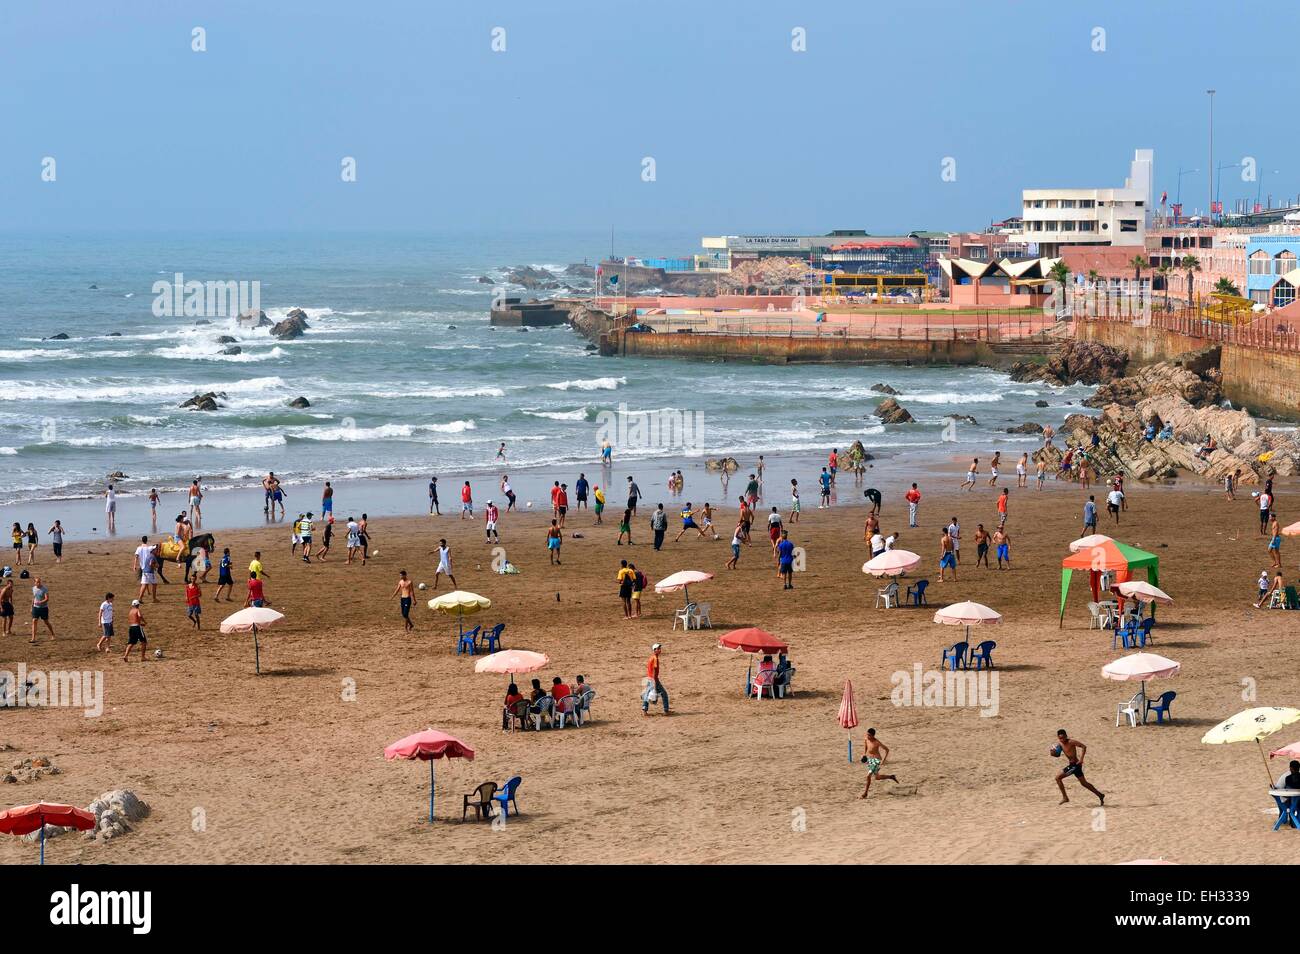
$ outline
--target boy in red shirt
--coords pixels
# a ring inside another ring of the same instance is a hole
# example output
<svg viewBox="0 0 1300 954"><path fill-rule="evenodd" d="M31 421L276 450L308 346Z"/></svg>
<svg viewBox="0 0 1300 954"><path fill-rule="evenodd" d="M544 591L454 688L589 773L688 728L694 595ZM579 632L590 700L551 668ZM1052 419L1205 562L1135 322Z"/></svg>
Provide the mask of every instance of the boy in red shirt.
<svg viewBox="0 0 1300 954"><path fill-rule="evenodd" d="M905 496L909 509L909 526L913 528L917 527L917 515L919 503L921 499L921 494L915 481Z"/></svg>
<svg viewBox="0 0 1300 954"><path fill-rule="evenodd" d="M196 630L201 629L200 621L201 613L201 590L196 578L187 584L185 592L187 615Z"/></svg>
<svg viewBox="0 0 1300 954"><path fill-rule="evenodd" d="M269 601L265 600L262 580L258 579L255 573L250 573L250 577L248 583L248 595L246 599L245 607L253 606L255 607L270 606Z"/></svg>

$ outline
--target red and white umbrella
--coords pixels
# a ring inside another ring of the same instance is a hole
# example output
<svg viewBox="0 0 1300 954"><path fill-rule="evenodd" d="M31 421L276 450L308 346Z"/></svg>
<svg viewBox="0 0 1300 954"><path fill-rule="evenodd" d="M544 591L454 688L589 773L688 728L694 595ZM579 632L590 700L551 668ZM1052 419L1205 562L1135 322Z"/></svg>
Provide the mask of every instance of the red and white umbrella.
<svg viewBox="0 0 1300 954"><path fill-rule="evenodd" d="M849 730L848 749L848 761L852 763L852 739L851 730L859 724L854 698L851 680L846 679L841 702L837 715L837 722L842 728Z"/></svg>
<svg viewBox="0 0 1300 954"><path fill-rule="evenodd" d="M916 568L921 562L921 557L911 551L896 549L885 552L863 564L863 572L877 577L900 575Z"/></svg>
<svg viewBox="0 0 1300 954"><path fill-rule="evenodd" d="M98 820L92 812L66 804L40 802L35 804L15 807L0 813L0 833L15 835L24 835L40 830L40 865L44 864L45 846L45 826L49 824L58 827L68 827L84 831L94 829Z"/></svg>
<svg viewBox="0 0 1300 954"><path fill-rule="evenodd" d="M384 751L385 759L427 760L430 765L430 786L429 821L433 822L435 785L434 760L442 758L464 758L472 761L476 753L472 748L453 736L430 728L422 732L411 735L389 745Z"/></svg>
<svg viewBox="0 0 1300 954"><path fill-rule="evenodd" d="M257 637L259 628L264 629L284 618L284 615L268 607L250 607L235 612L220 623L220 631L224 634L240 632L251 632L254 639L256 672L260 675L260 649Z"/></svg>
<svg viewBox="0 0 1300 954"><path fill-rule="evenodd" d="M714 574L696 570L683 570L672 574L655 584L654 588L656 593L672 592L678 590L683 590L685 600L689 604L690 600L688 587L693 584L700 583L712 579Z"/></svg>
<svg viewBox="0 0 1300 954"><path fill-rule="evenodd" d="M1300 520L1281 529L1281 534L1288 536L1296 536L1300 535Z"/></svg>
<svg viewBox="0 0 1300 954"><path fill-rule="evenodd" d="M1180 672L1180 664L1157 654L1139 652L1116 659L1102 668L1102 678L1120 681L1140 681L1141 698L1145 701L1145 683L1151 679L1172 677Z"/></svg>
<svg viewBox="0 0 1300 954"><path fill-rule="evenodd" d="M978 625L999 625L1004 620L1001 614L989 607L972 601L965 601L941 608L934 614L933 621L938 624L962 626L966 626L966 639L968 644L970 639L970 627Z"/></svg>

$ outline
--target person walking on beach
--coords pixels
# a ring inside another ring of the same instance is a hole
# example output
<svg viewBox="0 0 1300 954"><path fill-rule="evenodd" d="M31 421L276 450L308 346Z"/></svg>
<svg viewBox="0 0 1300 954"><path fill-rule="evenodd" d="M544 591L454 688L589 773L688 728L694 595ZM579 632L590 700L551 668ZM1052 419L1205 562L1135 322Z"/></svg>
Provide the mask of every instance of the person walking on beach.
<svg viewBox="0 0 1300 954"><path fill-rule="evenodd" d="M612 446L607 438L602 440L601 449L601 463L603 467L610 467L612 464Z"/></svg>
<svg viewBox="0 0 1300 954"><path fill-rule="evenodd" d="M633 512L629 507L625 512L619 525L619 533L615 544L621 546L625 535L629 546L633 545L631 533L631 523Z"/></svg>
<svg viewBox="0 0 1300 954"><path fill-rule="evenodd" d="M760 484L755 473L751 473L745 490L745 496L750 507L755 507L759 498Z"/></svg>
<svg viewBox="0 0 1300 954"><path fill-rule="evenodd" d="M95 646L95 652L102 650L106 652L111 651L111 640L114 634L113 626L114 608L114 596L113 592L107 592L97 612L97 620L101 630L101 634Z"/></svg>
<svg viewBox="0 0 1300 954"><path fill-rule="evenodd" d="M429 508L429 514L432 515L440 516L440 511L436 476L432 476L428 486ZM503 485L504 485L506 478L502 477Z"/></svg>
<svg viewBox="0 0 1300 954"><path fill-rule="evenodd" d="M797 479L791 478L791 508L788 523L793 524L798 523L801 510L800 501Z"/></svg>
<svg viewBox="0 0 1300 954"><path fill-rule="evenodd" d="M317 562L324 562L331 547L334 530L335 520L331 513L325 521L325 526L322 537L322 545L316 556Z"/></svg>
<svg viewBox="0 0 1300 954"><path fill-rule="evenodd" d="M590 485L588 481L585 477L585 473L580 472L579 476L575 484L575 510L587 509Z"/></svg>
<svg viewBox="0 0 1300 954"><path fill-rule="evenodd" d="M470 483L467 479L463 485L461 491L461 502L462 506L461 517L462 521L468 516L471 520L473 517L473 508L472 491Z"/></svg>
<svg viewBox="0 0 1300 954"><path fill-rule="evenodd" d="M1003 565L1005 560L1005 568L1010 570L1011 564L1011 560L1009 548L1010 542L1010 537L1003 526L999 526L993 535L993 542L996 548L996 555L1000 570L1004 569Z"/></svg>
<svg viewBox="0 0 1300 954"><path fill-rule="evenodd" d="M438 561L433 586L433 590L437 589L440 577L445 574L449 580L453 591L457 585L452 569L452 563L450 549L445 538L441 538L437 549Z"/></svg>
<svg viewBox="0 0 1300 954"><path fill-rule="evenodd" d="M1016 465L1017 483L1018 488L1027 488L1027 482L1028 452L1024 452Z"/></svg>
<svg viewBox="0 0 1300 954"><path fill-rule="evenodd" d="M156 488L151 488L147 497L150 508L150 512L151 528L156 530L157 518L157 509L160 502L160 496Z"/></svg>
<svg viewBox="0 0 1300 954"><path fill-rule="evenodd" d="M819 476L820 496L819 509L825 509L831 507L831 490L833 479L827 468L823 467Z"/></svg>
<svg viewBox="0 0 1300 954"><path fill-rule="evenodd" d="M951 580L956 581L957 577L957 566L953 550L953 541L948 528L944 527L941 535L939 567L939 583L946 582L945 571L950 569L952 573Z"/></svg>
<svg viewBox="0 0 1300 954"><path fill-rule="evenodd" d="M261 580L269 578L269 574L265 570L261 558L261 551L255 551L253 559L248 566L248 570L252 577Z"/></svg>
<svg viewBox="0 0 1300 954"><path fill-rule="evenodd" d="M1040 491L1044 488L1046 475L1046 464L1044 459L1040 458L1037 462L1036 471L1036 490Z"/></svg>
<svg viewBox="0 0 1300 954"><path fill-rule="evenodd" d="M1009 493L1009 489L1004 487L1002 490L997 502L997 508L999 516L999 527L1005 526L1008 513Z"/></svg>
<svg viewBox="0 0 1300 954"><path fill-rule="evenodd" d="M36 552L39 541L39 537L36 529L34 523L29 522L25 534L28 552L28 563L34 566Z"/></svg>
<svg viewBox="0 0 1300 954"><path fill-rule="evenodd" d="M965 481L962 483L960 489L968 491L972 490L976 484L978 477L978 458L973 458L967 472Z"/></svg>
<svg viewBox="0 0 1300 954"><path fill-rule="evenodd" d="M784 530L782 520L777 507L773 506L767 519L769 536L773 562L777 562L777 549Z"/></svg>
<svg viewBox="0 0 1300 954"><path fill-rule="evenodd" d="M628 567L632 572L633 576L631 602L633 619L642 617L641 604L642 594L648 582L644 573L637 569L634 563L629 563Z"/></svg>
<svg viewBox="0 0 1300 954"><path fill-rule="evenodd" d="M506 461L506 442L501 441L496 456L497 460Z"/></svg>
<svg viewBox="0 0 1300 954"><path fill-rule="evenodd" d="M110 483L105 492L105 508L107 527L108 532L112 533L116 531L116 524L115 520L116 516L117 497L115 486Z"/></svg>
<svg viewBox="0 0 1300 954"><path fill-rule="evenodd" d="M552 514L553 518L558 518L558 498L560 490L560 483L558 480L553 482L553 486L550 491L550 497L552 508Z"/></svg>
<svg viewBox="0 0 1300 954"><path fill-rule="evenodd" d="M956 516L954 514L947 529L952 542L952 551L955 565L960 563L960 533L961 529Z"/></svg>
<svg viewBox="0 0 1300 954"><path fill-rule="evenodd" d="M1280 550L1282 540L1280 523L1275 513L1270 513L1268 533L1269 539L1267 549L1274 568L1280 570L1282 566Z"/></svg>
<svg viewBox="0 0 1300 954"><path fill-rule="evenodd" d="M1086 536L1096 533L1097 525L1097 509L1094 495L1090 495L1083 506L1083 528L1081 536Z"/></svg>
<svg viewBox="0 0 1300 954"><path fill-rule="evenodd" d="M1057 733L1057 744L1051 748L1052 757L1059 757L1064 753L1069 763L1057 774L1055 780L1062 796L1060 804L1066 804L1069 800L1063 782L1067 777L1074 776L1081 785L1099 798L1100 804L1104 806L1105 795L1086 780L1084 773L1084 758L1088 747L1079 740L1070 738L1066 730L1060 729Z"/></svg>
<svg viewBox="0 0 1300 954"><path fill-rule="evenodd" d="M149 544L147 536L142 536L140 544L134 552L134 566L139 583L139 590L136 598L142 601L147 593L152 597L153 602L158 602L157 595L157 578L154 568L155 548Z"/></svg>
<svg viewBox="0 0 1300 954"><path fill-rule="evenodd" d="M598 485L593 487L593 500L594 502L593 511L595 518L595 525L603 524L602 515L605 505L605 494Z"/></svg>
<svg viewBox="0 0 1300 954"><path fill-rule="evenodd" d="M510 483L507 475L503 475L500 482L500 489L507 501L507 514L516 508L516 496Z"/></svg>
<svg viewBox="0 0 1300 954"><path fill-rule="evenodd" d="M776 550L778 565L778 575L783 581L783 590L793 589L793 564L795 556L795 546L788 538L788 532L782 531L780 541L777 545Z"/></svg>
<svg viewBox="0 0 1300 954"><path fill-rule="evenodd" d="M147 637L145 631L145 621L139 600L133 600L128 615L128 642L123 658L123 662L129 662L132 648L138 644L141 662L147 661Z"/></svg>
<svg viewBox="0 0 1300 954"><path fill-rule="evenodd" d="M637 504L641 496L639 488L631 475L627 476L628 492L627 508L633 517L637 510Z"/></svg>
<svg viewBox="0 0 1300 954"><path fill-rule="evenodd" d="M371 535L368 523L368 514L363 512L358 523L358 539L362 560L362 565L366 566L369 554L369 544L371 541Z"/></svg>
<svg viewBox="0 0 1300 954"><path fill-rule="evenodd" d="M868 774L865 788L860 798L865 800L868 796L873 778L887 779L899 784L896 775L883 775L879 773L889 756L889 747L878 739L874 728L869 728L864 743L865 754L861 757L861 762L866 765Z"/></svg>
<svg viewBox="0 0 1300 954"><path fill-rule="evenodd" d="M399 571L399 578L392 596L399 598L399 607L404 623L404 630L408 632L415 628L410 618L410 612L413 600L413 585L405 569Z"/></svg>
<svg viewBox="0 0 1300 954"><path fill-rule="evenodd" d="M62 555L63 541L65 532L60 520L56 519L48 531L51 539L52 549L56 563L62 564Z"/></svg>
<svg viewBox="0 0 1300 954"><path fill-rule="evenodd" d="M999 477L999 469L1001 454L998 450L994 455L990 463L990 476L988 482L989 487L995 486Z"/></svg>
<svg viewBox="0 0 1300 954"><path fill-rule="evenodd" d="M741 550L741 546L743 539L743 524L738 522L734 532L731 544L732 557L725 564L726 568L733 569L737 568Z"/></svg>
<svg viewBox="0 0 1300 954"><path fill-rule="evenodd" d="M1259 534L1265 534L1268 525L1272 507L1272 494L1268 488L1258 494L1259 516Z"/></svg>
<svg viewBox="0 0 1300 954"><path fill-rule="evenodd" d="M267 476L263 478L262 485L264 492L264 514L272 514L272 499L273 491L278 482L273 471L269 471Z"/></svg>
<svg viewBox="0 0 1300 954"><path fill-rule="evenodd" d="M913 482L910 488L905 495L909 510L909 526L913 528L917 527L917 518L919 506L922 495L918 488L917 483Z"/></svg>
<svg viewBox="0 0 1300 954"><path fill-rule="evenodd" d="M190 520L197 526L201 525L202 517L201 511L202 493L200 482L200 478L196 476L190 485L188 498L189 500L189 507L188 511Z"/></svg>
<svg viewBox="0 0 1300 954"><path fill-rule="evenodd" d="M1120 513L1124 498L1123 493L1117 486L1113 486L1107 495L1107 508L1109 515L1113 518L1116 525L1120 524Z"/></svg>
<svg viewBox="0 0 1300 954"><path fill-rule="evenodd" d="M1240 476L1241 469L1237 468L1235 472L1224 476L1223 480L1226 499L1232 501L1236 500L1234 490L1237 482Z"/></svg>
<svg viewBox="0 0 1300 954"><path fill-rule="evenodd" d="M556 497L556 509L558 520L558 526L562 531L565 527L566 517L569 504L567 485L562 483L559 488L559 491Z"/></svg>
<svg viewBox="0 0 1300 954"><path fill-rule="evenodd" d="M311 559L313 536L313 516L312 512L308 512L299 523L299 535L303 548L302 558L304 563L310 564Z"/></svg>
<svg viewBox="0 0 1300 954"><path fill-rule="evenodd" d="M661 550L666 531L667 523L667 516L662 503L658 503L656 510L652 513L650 524L653 534L653 549L657 551Z"/></svg>
<svg viewBox="0 0 1300 954"><path fill-rule="evenodd" d="M39 623L43 622L51 640L55 640L55 633L49 619L49 590L40 576L33 578L32 597L32 611L31 634L30 643L35 643Z"/></svg>
<svg viewBox="0 0 1300 954"><path fill-rule="evenodd" d="M7 636L12 634L15 615L13 601L14 587L11 567L4 567L0 581L0 634Z"/></svg>
<svg viewBox="0 0 1300 954"><path fill-rule="evenodd" d="M642 694L642 707L643 715L648 715L649 705L657 699L661 701L664 715L670 715L668 694L661 681L662 671L662 663L661 659L662 645L656 642L651 648L651 655L647 661L646 676L646 687Z"/></svg>
<svg viewBox="0 0 1300 954"><path fill-rule="evenodd" d="M497 530L497 521L499 517L499 508L489 499L486 503L484 514L485 518L485 543L490 544L494 541L498 543L500 542L499 534Z"/></svg>
<svg viewBox="0 0 1300 954"><path fill-rule="evenodd" d="M619 588L619 596L623 605L624 619L629 620L633 618L631 601L635 578L635 571L630 569L627 560L621 560L619 570L616 576L616 581Z"/></svg>
<svg viewBox="0 0 1300 954"><path fill-rule="evenodd" d="M232 602L233 587L232 562L229 548L224 548L218 567L219 572L218 585L214 598L214 602L220 602L222 589L226 589L226 602Z"/></svg>
<svg viewBox="0 0 1300 954"><path fill-rule="evenodd" d="M333 513L334 492L331 482L327 480L324 484L321 503L322 509L322 520L327 520Z"/></svg>
<svg viewBox="0 0 1300 954"><path fill-rule="evenodd" d="M975 535L975 540L977 547L977 557L976 568L982 563L985 567L989 569L988 554L990 543L990 536L981 522L977 527Z"/></svg>
<svg viewBox="0 0 1300 954"><path fill-rule="evenodd" d="M559 565L561 562L559 558L563 535L561 529L559 528L557 520L553 519L550 527L547 532L547 549L551 565Z"/></svg>
<svg viewBox="0 0 1300 954"><path fill-rule="evenodd" d="M187 617L196 631L201 630L201 588L196 577L186 584L185 596Z"/></svg>

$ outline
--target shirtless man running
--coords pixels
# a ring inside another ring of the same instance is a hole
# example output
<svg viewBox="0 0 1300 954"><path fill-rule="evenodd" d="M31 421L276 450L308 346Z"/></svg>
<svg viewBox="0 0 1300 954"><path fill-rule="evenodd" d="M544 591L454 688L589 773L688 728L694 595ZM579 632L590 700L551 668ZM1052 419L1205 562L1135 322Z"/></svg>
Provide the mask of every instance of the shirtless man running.
<svg viewBox="0 0 1300 954"><path fill-rule="evenodd" d="M393 596L398 597L400 609L406 631L414 630L414 626L410 618L410 612L413 600L413 583L408 577L407 572L404 568L400 573Z"/></svg>
<svg viewBox="0 0 1300 954"><path fill-rule="evenodd" d="M1061 728L1057 734L1058 742L1051 750L1053 755L1059 757L1062 753L1067 757L1068 763L1055 779L1062 796L1061 805L1069 801L1063 781L1066 777L1074 776L1082 786L1098 797L1100 803L1104 806L1104 795L1085 779L1083 764L1087 749L1086 745L1080 741L1069 738L1067 731Z"/></svg>
<svg viewBox="0 0 1300 954"><path fill-rule="evenodd" d="M864 742L866 753L860 760L867 765L868 774L865 788L860 798L867 799L873 777L891 780L897 784L899 779L894 775L880 775L880 770L889 756L889 747L876 738L876 732L875 728L869 728Z"/></svg>

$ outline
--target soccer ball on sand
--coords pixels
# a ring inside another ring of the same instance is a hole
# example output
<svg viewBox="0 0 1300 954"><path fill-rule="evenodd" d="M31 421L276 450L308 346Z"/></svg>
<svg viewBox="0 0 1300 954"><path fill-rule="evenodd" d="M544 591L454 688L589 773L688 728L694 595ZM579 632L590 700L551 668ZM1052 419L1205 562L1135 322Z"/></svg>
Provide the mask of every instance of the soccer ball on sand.
<svg viewBox="0 0 1300 954"><path fill-rule="evenodd" d="M163 651L160 649L156 649L154 652L154 657L160 659L163 657Z"/></svg>
<svg viewBox="0 0 1300 954"><path fill-rule="evenodd" d="M423 582L418 584L418 589L422 591L427 590L427 584Z"/></svg>
<svg viewBox="0 0 1300 954"><path fill-rule="evenodd" d="M374 557L379 555L379 551L376 549L370 551L370 557Z"/></svg>

